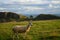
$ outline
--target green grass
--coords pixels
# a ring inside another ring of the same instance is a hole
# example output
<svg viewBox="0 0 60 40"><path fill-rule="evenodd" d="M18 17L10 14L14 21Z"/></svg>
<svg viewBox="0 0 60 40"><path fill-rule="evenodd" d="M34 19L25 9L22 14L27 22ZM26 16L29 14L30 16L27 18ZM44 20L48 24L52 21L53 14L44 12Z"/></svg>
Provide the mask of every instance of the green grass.
<svg viewBox="0 0 60 40"><path fill-rule="evenodd" d="M33 25L30 30L27 34L25 40L45 40L43 39L50 40L59 40L60 38L60 20L47 20L43 21L33 21ZM12 36L11 35L13 34L12 30L13 26L18 25L25 26L29 23L26 21L22 22L12 22L4 23L0 23L0 40L12 40ZM23 33L21 36L19 33L19 40L23 40Z"/></svg>

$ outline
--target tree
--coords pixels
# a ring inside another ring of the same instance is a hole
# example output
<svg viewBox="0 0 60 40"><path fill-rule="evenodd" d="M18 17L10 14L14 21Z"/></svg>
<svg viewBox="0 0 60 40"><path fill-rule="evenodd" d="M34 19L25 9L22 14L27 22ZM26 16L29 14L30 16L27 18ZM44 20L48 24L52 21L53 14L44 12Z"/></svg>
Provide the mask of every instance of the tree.
<svg viewBox="0 0 60 40"><path fill-rule="evenodd" d="M33 16L31 14L30 19L31 20L33 20Z"/></svg>

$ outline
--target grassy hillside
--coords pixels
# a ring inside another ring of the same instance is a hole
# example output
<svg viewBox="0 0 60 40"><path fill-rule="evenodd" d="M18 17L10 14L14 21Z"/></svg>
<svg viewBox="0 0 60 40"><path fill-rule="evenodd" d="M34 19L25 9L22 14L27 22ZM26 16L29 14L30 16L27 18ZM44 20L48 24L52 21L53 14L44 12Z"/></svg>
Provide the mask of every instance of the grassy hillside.
<svg viewBox="0 0 60 40"><path fill-rule="evenodd" d="M20 21L28 20L27 19L27 17L23 15L20 14Z"/></svg>
<svg viewBox="0 0 60 40"><path fill-rule="evenodd" d="M60 20L46 20L44 21L33 21L33 26L32 26L30 31L28 32L26 36L26 40L45 40L43 39L48 40L60 40ZM13 34L12 30L13 26L18 25L25 26L29 23L26 21L22 22L12 22L4 23L0 23L0 40L12 40L12 34ZM19 36L20 40L23 40L23 35L18 34L20 35Z"/></svg>
<svg viewBox="0 0 60 40"><path fill-rule="evenodd" d="M0 12L0 22L6 22L15 21L19 21L20 17L19 15L13 12Z"/></svg>
<svg viewBox="0 0 60 40"><path fill-rule="evenodd" d="M56 19L60 19L60 17L58 16L57 16L50 14L41 14L37 16L34 20L49 20Z"/></svg>
<svg viewBox="0 0 60 40"><path fill-rule="evenodd" d="M0 12L0 22L7 22L18 21L22 21L27 20L27 17L23 15L12 12Z"/></svg>

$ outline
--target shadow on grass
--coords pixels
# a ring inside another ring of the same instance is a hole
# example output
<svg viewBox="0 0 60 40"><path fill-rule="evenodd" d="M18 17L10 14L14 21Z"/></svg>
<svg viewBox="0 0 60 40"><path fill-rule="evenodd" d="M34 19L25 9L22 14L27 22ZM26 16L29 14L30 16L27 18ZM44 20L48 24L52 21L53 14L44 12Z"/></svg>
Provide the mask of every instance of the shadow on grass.
<svg viewBox="0 0 60 40"><path fill-rule="evenodd" d="M60 36L49 36L47 37L41 37L40 40L60 40Z"/></svg>
<svg viewBox="0 0 60 40"><path fill-rule="evenodd" d="M14 40L25 40L23 37L19 37L19 39L17 39L15 36ZM8 40L13 40L13 37L9 37L9 38L6 39Z"/></svg>
<svg viewBox="0 0 60 40"><path fill-rule="evenodd" d="M15 37L14 40L29 40L27 38L23 38L23 36L19 35L19 38ZM6 40L13 40L13 37L9 36Z"/></svg>
<svg viewBox="0 0 60 40"><path fill-rule="evenodd" d="M37 40L60 40L60 36L49 36L47 37L41 37ZM13 40L13 38L11 37L9 37L5 39L0 39L1 40ZM24 37L19 37L19 40L29 40L27 39L22 38Z"/></svg>

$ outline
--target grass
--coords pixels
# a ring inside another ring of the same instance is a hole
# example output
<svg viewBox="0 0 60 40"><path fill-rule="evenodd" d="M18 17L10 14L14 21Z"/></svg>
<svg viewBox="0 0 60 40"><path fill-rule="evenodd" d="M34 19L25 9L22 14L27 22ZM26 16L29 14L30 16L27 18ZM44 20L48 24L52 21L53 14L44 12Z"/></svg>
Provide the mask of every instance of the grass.
<svg viewBox="0 0 60 40"><path fill-rule="evenodd" d="M44 20L46 21L42 20L44 21L33 21L33 25L30 30L27 34L25 40L59 40L60 38L60 20ZM12 30L13 26L18 25L25 26L29 23L26 21L22 22L12 22L4 23L0 23L0 40L12 40L12 39L11 35L13 34ZM23 40L23 35L20 35L19 33L19 40Z"/></svg>

